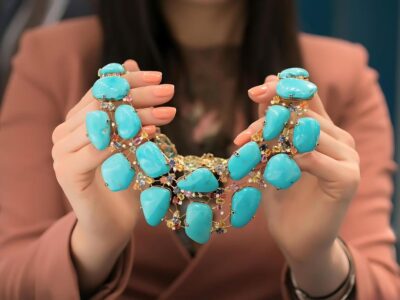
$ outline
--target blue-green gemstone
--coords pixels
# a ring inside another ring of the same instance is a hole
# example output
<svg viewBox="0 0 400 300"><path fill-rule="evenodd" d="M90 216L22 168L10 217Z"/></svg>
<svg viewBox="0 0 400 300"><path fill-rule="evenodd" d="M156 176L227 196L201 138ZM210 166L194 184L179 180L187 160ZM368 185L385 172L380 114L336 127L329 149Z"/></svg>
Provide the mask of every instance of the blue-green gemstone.
<svg viewBox="0 0 400 300"><path fill-rule="evenodd" d="M98 73L99 76L103 76L111 74L119 74L121 75L125 73L126 71L123 65L116 63L110 63L100 69Z"/></svg>
<svg viewBox="0 0 400 300"><path fill-rule="evenodd" d="M277 95L284 99L304 100L308 100L312 98L317 91L317 86L313 83L309 81L300 79L290 78L280 79L276 88Z"/></svg>
<svg viewBox="0 0 400 300"><path fill-rule="evenodd" d="M93 97L99 100L121 100L129 94L130 88L129 82L125 78L118 76L106 76L108 77L103 77L97 80L94 84L92 88L92 93Z"/></svg>
<svg viewBox="0 0 400 300"><path fill-rule="evenodd" d="M129 105L125 104L118 107L115 112L115 119L118 131L119 136L124 139L128 139L132 138L137 135L140 130L142 126L141 121L135 109Z"/></svg>
<svg viewBox="0 0 400 300"><path fill-rule="evenodd" d="M178 181L177 186L182 190L193 192L207 193L215 191L219 186L217 179L214 175L209 169L205 168L199 168L194 171L188 175L184 178Z"/></svg>
<svg viewBox="0 0 400 300"><path fill-rule="evenodd" d="M162 219L166 214L170 205L171 193L168 189L161 187L151 187L141 192L140 199L141 205L146 222L151 226L156 226L161 223Z"/></svg>
<svg viewBox="0 0 400 300"><path fill-rule="evenodd" d="M259 206L262 194L259 190L253 187L245 187L235 193L232 198L232 204L231 225L238 228L243 227L248 224L256 213Z"/></svg>
<svg viewBox="0 0 400 300"><path fill-rule="evenodd" d="M111 191L119 191L127 189L131 183L135 174L135 172L127 158L121 153L116 153L104 161L101 166L101 173L104 180L106 184Z"/></svg>
<svg viewBox="0 0 400 300"><path fill-rule="evenodd" d="M307 117L299 119L297 124L294 128L293 135L293 144L299 153L309 152L315 149L317 145L320 133L320 126L319 122L315 119Z"/></svg>
<svg viewBox="0 0 400 300"><path fill-rule="evenodd" d="M281 153L274 156L268 161L263 176L266 181L273 186L279 189L287 189L293 184L298 181L301 176L301 172L296 162L290 157L286 154Z"/></svg>
<svg viewBox="0 0 400 300"><path fill-rule="evenodd" d="M257 143L252 140L244 145L233 154L230 158L228 162L228 168L230 176L233 180L239 180L246 176L261 160L261 153Z"/></svg>
<svg viewBox="0 0 400 300"><path fill-rule="evenodd" d="M264 128L263 129L263 138L265 141L269 141L279 136L290 117L290 113L289 109L280 105L273 105L268 108L266 112Z"/></svg>
<svg viewBox="0 0 400 300"><path fill-rule="evenodd" d="M164 155L157 145L153 142L149 141L137 147L136 153L136 157L139 165L146 175L150 177L155 178L159 177L169 172L170 168Z"/></svg>
<svg viewBox="0 0 400 300"><path fill-rule="evenodd" d="M294 78L298 77L309 78L309 74L307 70L303 69L304 68L292 67L294 68L289 68L284 70L278 74L278 78L280 79L289 78Z"/></svg>
<svg viewBox="0 0 400 300"><path fill-rule="evenodd" d="M110 125L110 120L108 114L103 111L97 110L95 111L91 111L86 114L86 129L88 137L91 142L96 149L100 150L104 150L109 146L110 142L110 134L111 130Z"/></svg>
<svg viewBox="0 0 400 300"><path fill-rule="evenodd" d="M212 220L212 211L209 205L202 203L197 202L193 202L188 205L186 213L186 218L185 222L186 224L185 228L185 232L189 238L198 243L202 244L206 243L209 239L211 234Z"/></svg>

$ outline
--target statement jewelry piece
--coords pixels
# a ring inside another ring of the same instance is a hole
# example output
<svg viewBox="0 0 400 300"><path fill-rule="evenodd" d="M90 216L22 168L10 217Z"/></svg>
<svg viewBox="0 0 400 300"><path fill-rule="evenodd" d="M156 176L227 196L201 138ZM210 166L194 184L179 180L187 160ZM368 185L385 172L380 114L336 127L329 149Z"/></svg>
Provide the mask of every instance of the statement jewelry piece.
<svg viewBox="0 0 400 300"><path fill-rule="evenodd" d="M287 189L300 179L301 171L293 157L297 153L304 153L314 150L319 139L320 125L314 118L301 117L306 109L309 101L317 90L316 85L310 82L308 72L300 68L287 69L278 74L279 80L276 90L277 94L271 101L271 105L266 111L264 128L251 137L251 141L241 147L228 159L216 157L209 153L200 156L185 156L179 155L174 145L160 130L150 139L142 127L141 121L133 105L128 81L123 76L126 72L121 64L111 63L100 69L98 73L100 78L93 85L92 94L100 102L101 110L89 112L86 117L87 134L92 144L99 150L109 148L115 153L103 162L101 169L102 176L109 189L114 192L126 189L133 183L133 189L141 191L140 200L146 222L152 226L158 226L163 220L171 230L184 229L186 234L197 243L207 243L212 232L225 233L228 227L240 228L249 223L256 213L262 197L261 190L270 185L280 189ZM180 207L185 207L183 202L187 202L186 212L182 213Z"/></svg>

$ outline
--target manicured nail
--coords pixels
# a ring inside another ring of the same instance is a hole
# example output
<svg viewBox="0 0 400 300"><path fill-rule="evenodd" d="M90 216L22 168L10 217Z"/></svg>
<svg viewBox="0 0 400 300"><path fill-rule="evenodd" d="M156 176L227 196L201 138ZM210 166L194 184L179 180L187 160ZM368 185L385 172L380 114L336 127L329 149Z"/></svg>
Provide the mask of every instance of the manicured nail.
<svg viewBox="0 0 400 300"><path fill-rule="evenodd" d="M173 94L174 90L174 85L170 84L163 84L161 85L155 86L153 90L154 95L159 97L163 97L170 96Z"/></svg>
<svg viewBox="0 0 400 300"><path fill-rule="evenodd" d="M260 85L252 88L248 91L250 95L256 97L261 95L265 93L266 93L267 89L268 89L267 85L263 84L264 85Z"/></svg>
<svg viewBox="0 0 400 300"><path fill-rule="evenodd" d="M147 134L154 134L156 131L156 127L153 125L147 125L142 128Z"/></svg>
<svg viewBox="0 0 400 300"><path fill-rule="evenodd" d="M236 145L240 145L250 140L251 137L253 133L251 130L247 129L239 134L234 140L234 142Z"/></svg>
<svg viewBox="0 0 400 300"><path fill-rule="evenodd" d="M172 107L157 107L152 110L152 112L153 116L158 119L169 119L174 116L176 112L176 108Z"/></svg>
<svg viewBox="0 0 400 300"><path fill-rule="evenodd" d="M162 73L157 71L144 71L142 76L143 80L144 81L148 83L152 83L161 81L162 75Z"/></svg>

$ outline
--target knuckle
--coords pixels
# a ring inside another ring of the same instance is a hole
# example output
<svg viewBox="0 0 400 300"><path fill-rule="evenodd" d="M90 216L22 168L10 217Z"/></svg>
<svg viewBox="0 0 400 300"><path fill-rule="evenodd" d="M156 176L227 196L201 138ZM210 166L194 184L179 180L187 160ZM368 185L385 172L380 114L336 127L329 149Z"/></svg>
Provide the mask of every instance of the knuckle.
<svg viewBox="0 0 400 300"><path fill-rule="evenodd" d="M52 141L54 145L58 140L59 140L62 133L62 124L59 125L53 130L52 135Z"/></svg>

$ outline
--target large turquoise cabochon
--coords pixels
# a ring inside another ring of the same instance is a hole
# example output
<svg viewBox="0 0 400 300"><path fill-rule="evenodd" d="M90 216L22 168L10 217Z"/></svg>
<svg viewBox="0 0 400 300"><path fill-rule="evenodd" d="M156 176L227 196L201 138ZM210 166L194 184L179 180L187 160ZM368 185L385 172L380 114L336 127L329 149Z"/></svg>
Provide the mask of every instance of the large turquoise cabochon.
<svg viewBox="0 0 400 300"><path fill-rule="evenodd" d="M127 158L121 153L116 153L104 161L101 166L101 173L104 180L106 184L111 191L119 191L127 189L131 183L135 174L135 172Z"/></svg>
<svg viewBox="0 0 400 300"><path fill-rule="evenodd" d="M115 112L115 120L118 130L118 135L124 139L128 139L132 138L137 135L140 130L142 126L141 121L137 113L133 107L129 105L125 104L118 107Z"/></svg>
<svg viewBox="0 0 400 300"><path fill-rule="evenodd" d="M231 226L238 228L243 227L248 224L256 213L260 203L262 194L259 190L253 187L245 187L235 193L232 198L232 203Z"/></svg>
<svg viewBox="0 0 400 300"><path fill-rule="evenodd" d="M185 232L187 236L196 242L202 244L206 243L210 239L212 223L212 210L208 204L196 202L193 202L188 205L186 213L186 218L185 222L186 224L185 228Z"/></svg>
<svg viewBox="0 0 400 300"><path fill-rule="evenodd" d="M94 84L92 88L92 94L94 98L101 100L120 100L127 96L130 90L130 86L128 82L125 78L118 76L109 76L107 77L103 77L97 80Z"/></svg>
<svg viewBox="0 0 400 300"><path fill-rule="evenodd" d="M320 126L319 122L315 119L307 117L299 119L297 124L294 128L293 135L293 144L299 153L309 152L315 149L317 145L320 133Z"/></svg>
<svg viewBox="0 0 400 300"><path fill-rule="evenodd" d="M309 81L300 79L290 78L285 78L278 81L276 89L277 95L284 99L289 99L308 100L312 98L317 91L317 86L313 83Z"/></svg>
<svg viewBox="0 0 400 300"><path fill-rule="evenodd" d="M100 69L98 73L99 76L109 75L110 74L123 74L126 72L124 66L120 64L116 63L110 63Z"/></svg>
<svg viewBox="0 0 400 300"><path fill-rule="evenodd" d="M266 181L273 186L279 189L286 189L299 180L301 176L301 172L296 162L290 157L286 154L280 153L281 154L274 155L267 163L263 176Z"/></svg>
<svg viewBox="0 0 400 300"><path fill-rule="evenodd" d="M159 148L154 142L149 141L137 147L136 153L136 157L140 167L147 176L154 178L159 177L169 172L170 168L167 162L165 157L162 152Z"/></svg>
<svg viewBox="0 0 400 300"><path fill-rule="evenodd" d="M86 129L88 137L90 141L97 150L103 150L109 146L110 142L110 134L111 130L110 125L110 120L108 114L103 111L98 110L94 111L86 113Z"/></svg>
<svg viewBox="0 0 400 300"><path fill-rule="evenodd" d="M155 226L159 225L166 214L170 205L171 193L168 189L161 187L151 187L141 192L140 199L141 205L146 222L151 226Z"/></svg>
<svg viewBox="0 0 400 300"><path fill-rule="evenodd" d="M289 109L280 105L273 105L268 108L266 112L264 128L263 129L263 138L265 141L269 141L279 136L290 117L290 113Z"/></svg>
<svg viewBox="0 0 400 300"><path fill-rule="evenodd" d="M205 168L199 168L194 171L185 177L186 178L181 179L177 182L177 186L182 190L194 192L206 193L216 191L219 186L217 179L214 175L209 169Z"/></svg>
<svg viewBox="0 0 400 300"><path fill-rule="evenodd" d="M309 76L309 75L308 71L302 68L294 67L293 68L289 68L284 70L278 74L278 78L280 79L289 78L294 78L299 77L308 78Z"/></svg>
<svg viewBox="0 0 400 300"><path fill-rule="evenodd" d="M257 143L252 141L245 144L233 154L230 158L228 162L228 168L231 178L235 180L239 180L246 176L261 160L261 153Z"/></svg>

